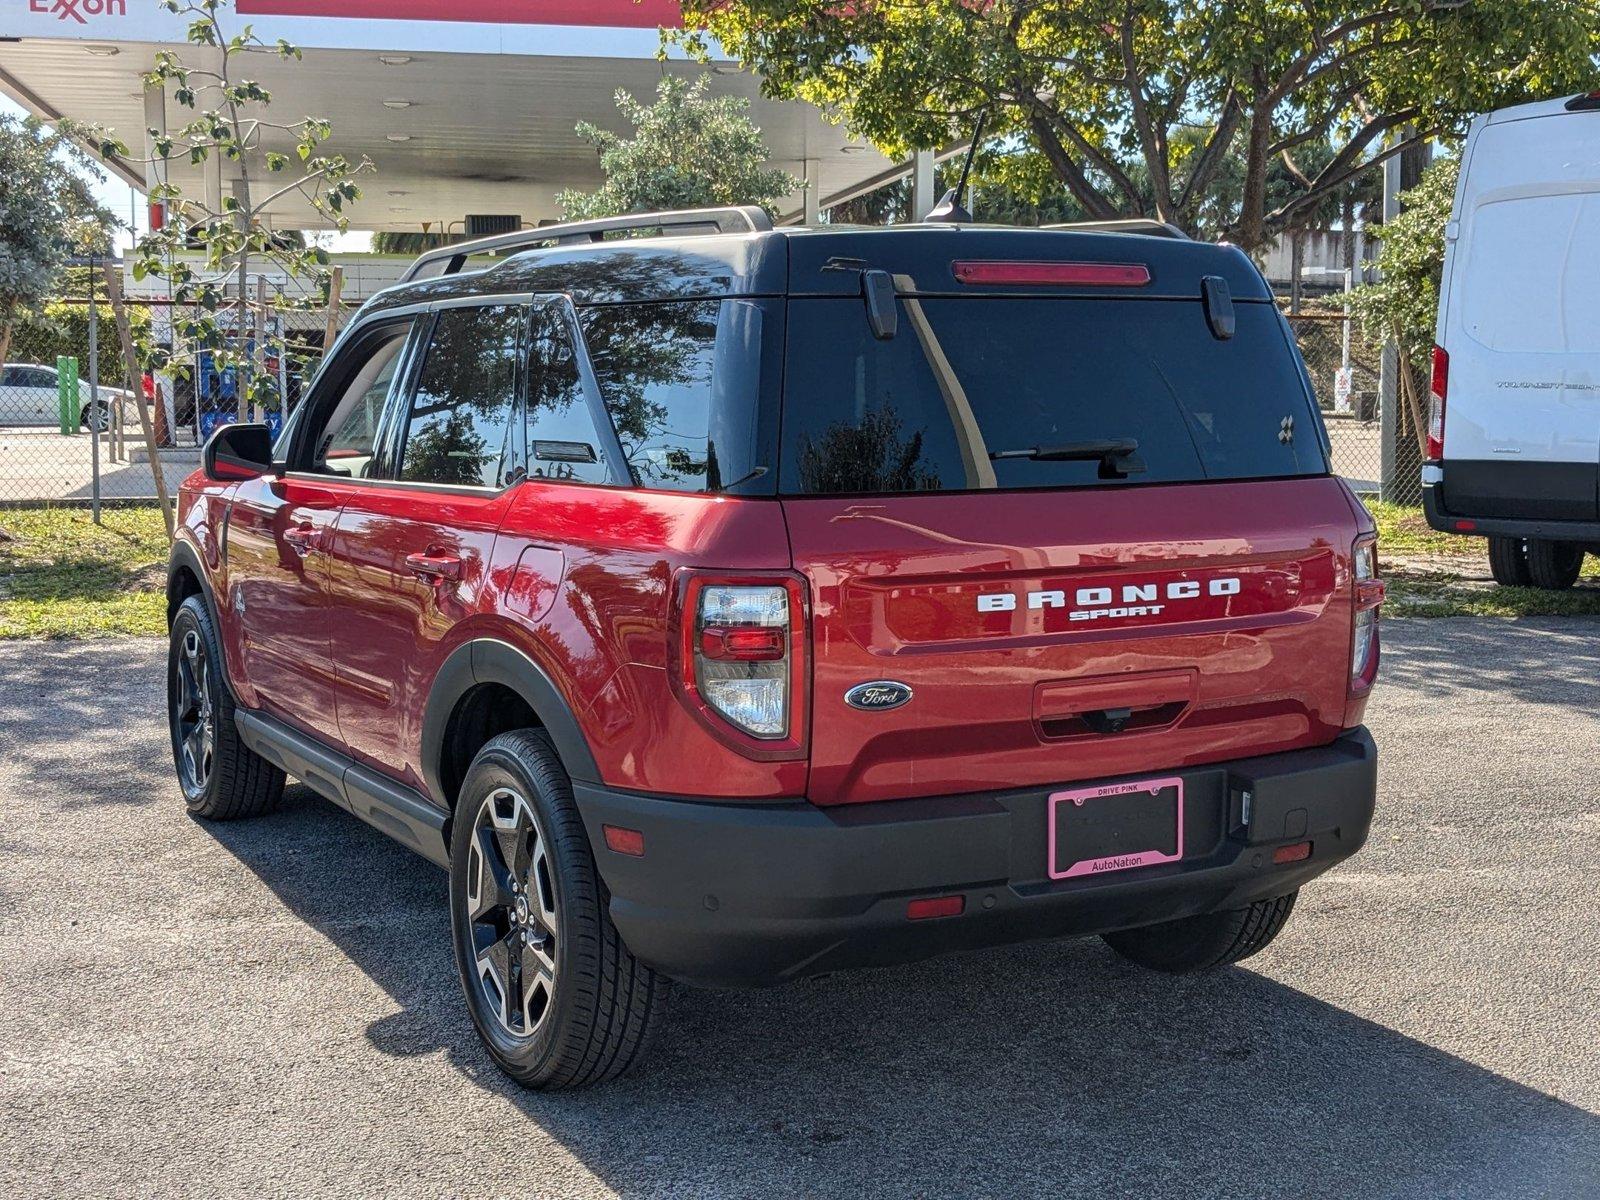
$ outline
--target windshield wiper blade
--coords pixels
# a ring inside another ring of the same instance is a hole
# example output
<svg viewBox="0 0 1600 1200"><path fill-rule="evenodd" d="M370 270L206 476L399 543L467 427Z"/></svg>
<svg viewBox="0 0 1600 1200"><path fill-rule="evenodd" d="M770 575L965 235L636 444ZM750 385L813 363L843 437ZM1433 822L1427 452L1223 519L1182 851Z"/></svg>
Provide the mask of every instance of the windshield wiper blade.
<svg viewBox="0 0 1600 1200"><path fill-rule="evenodd" d="M1124 478L1130 474L1143 472L1146 468L1144 461L1137 456L1138 440L1130 438L1081 441L1054 446L1043 446L990 452L991 460L1022 459L1036 461L1099 461L1101 478Z"/></svg>

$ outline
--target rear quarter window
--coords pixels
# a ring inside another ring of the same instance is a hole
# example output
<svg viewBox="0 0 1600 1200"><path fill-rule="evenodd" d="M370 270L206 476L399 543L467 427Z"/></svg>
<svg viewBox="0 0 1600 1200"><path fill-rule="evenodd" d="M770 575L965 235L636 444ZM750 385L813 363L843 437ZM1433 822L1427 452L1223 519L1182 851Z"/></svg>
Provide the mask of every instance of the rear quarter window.
<svg viewBox="0 0 1600 1200"><path fill-rule="evenodd" d="M784 392L780 490L787 494L866 493L1097 485L1103 483L1098 462L989 458L994 453L1106 439L1134 439L1146 468L1117 486L1327 473L1318 420L1276 310L1268 303L1238 303L1236 335L1225 342L1212 336L1199 300L932 298L900 303L899 335L888 341L874 339L859 299L791 300Z"/></svg>

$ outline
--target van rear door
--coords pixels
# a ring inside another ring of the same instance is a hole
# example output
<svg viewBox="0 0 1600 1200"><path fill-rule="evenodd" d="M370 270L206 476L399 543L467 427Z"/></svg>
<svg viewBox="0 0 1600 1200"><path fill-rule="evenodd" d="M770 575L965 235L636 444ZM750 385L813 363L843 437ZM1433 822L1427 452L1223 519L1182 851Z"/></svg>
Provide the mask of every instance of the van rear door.
<svg viewBox="0 0 1600 1200"><path fill-rule="evenodd" d="M1449 357L1442 488L1446 511L1476 517L1595 521L1600 512L1600 269L1600 111L1567 111L1560 101L1495 113L1474 129L1458 189L1437 340Z"/></svg>
<svg viewBox="0 0 1600 1200"><path fill-rule="evenodd" d="M1136 775L1329 742L1341 731L1348 694L1352 628L1350 560L1359 506L1329 472L1320 425L1283 323L1266 295L1234 303L1234 335L1221 338L1208 320L1195 273L1191 298L1142 294L907 294L902 274L896 336L875 337L859 295L790 299L779 481L795 565L811 582L813 659L810 798L822 805ZM846 701L853 688L877 681L903 684L911 699L890 708Z"/></svg>

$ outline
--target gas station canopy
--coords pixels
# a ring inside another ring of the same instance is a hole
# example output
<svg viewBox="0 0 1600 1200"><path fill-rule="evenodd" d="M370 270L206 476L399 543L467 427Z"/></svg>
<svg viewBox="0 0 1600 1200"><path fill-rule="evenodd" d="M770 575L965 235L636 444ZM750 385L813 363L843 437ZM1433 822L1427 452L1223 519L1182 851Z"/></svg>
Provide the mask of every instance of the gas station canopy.
<svg viewBox="0 0 1600 1200"><path fill-rule="evenodd" d="M850 137L811 106L763 99L758 78L727 63L659 62L660 28L680 21L674 0L238 0L229 28L249 23L269 45L282 37L304 50L302 62L264 53L248 63L248 75L273 93L271 118L287 122L314 115L333 122L328 151L374 161L378 172L363 182L364 199L352 212L353 225L369 230L462 230L467 216L514 217L526 226L561 216L553 197L565 187L594 188L601 180L596 153L573 129L581 119L623 132L612 95L620 88L648 100L664 71L692 77L709 71L713 93L746 96L777 167L812 185L817 208L850 198L909 170ZM0 90L41 118L100 124L139 153L151 125L180 126L190 112L141 86L159 51L177 49L191 67L214 66L218 52L186 43L187 20L162 10L155 0L9 0L0 10ZM229 179L173 159L168 176L188 194L218 194ZM274 219L281 228L314 228L323 222L307 207L285 207ZM130 160L109 165L139 191L151 182L146 163ZM783 202L785 219L804 219L808 198L802 190Z"/></svg>

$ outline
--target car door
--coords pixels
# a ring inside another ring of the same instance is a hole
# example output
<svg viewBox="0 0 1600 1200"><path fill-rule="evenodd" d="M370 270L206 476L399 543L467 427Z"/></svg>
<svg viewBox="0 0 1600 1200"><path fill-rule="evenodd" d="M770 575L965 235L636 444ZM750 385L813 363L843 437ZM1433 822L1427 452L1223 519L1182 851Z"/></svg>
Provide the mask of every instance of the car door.
<svg viewBox="0 0 1600 1200"><path fill-rule="evenodd" d="M347 344L321 375L287 440L285 472L239 484L230 507L227 528L227 594L245 683L257 706L327 742L338 744L334 668L329 646L336 615L328 597L328 542L351 483L371 472L379 434L378 419L403 365L409 319L376 325Z"/></svg>
<svg viewBox="0 0 1600 1200"><path fill-rule="evenodd" d="M423 789L420 758L421 728L430 683L457 640L456 627L480 610L495 538L513 488L525 475L521 430L515 418L520 405L528 313L524 298L475 300L437 305L388 435L379 478L350 488L330 545L330 592L338 617L333 634L339 732L356 759L414 788Z"/></svg>
<svg viewBox="0 0 1600 1200"><path fill-rule="evenodd" d="M0 424L27 425L56 425L59 421L59 400L56 373L48 368L28 365L7 366L0 380Z"/></svg>

